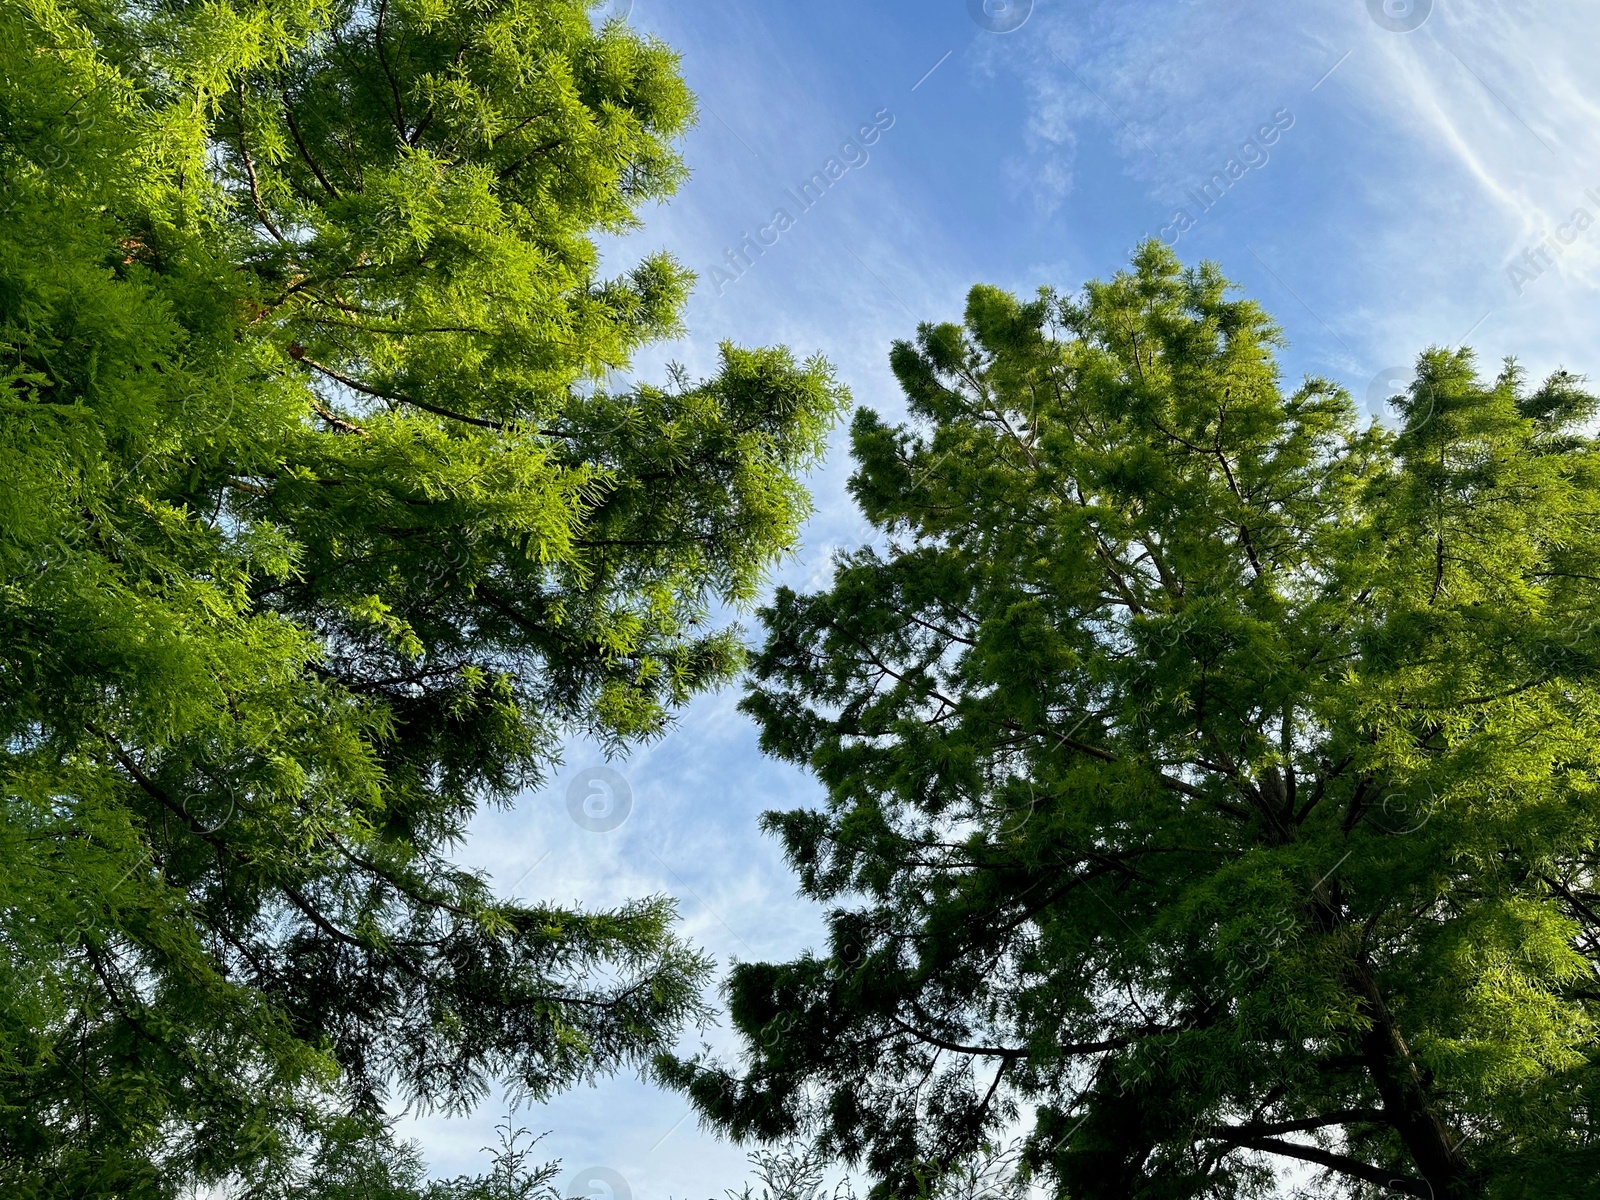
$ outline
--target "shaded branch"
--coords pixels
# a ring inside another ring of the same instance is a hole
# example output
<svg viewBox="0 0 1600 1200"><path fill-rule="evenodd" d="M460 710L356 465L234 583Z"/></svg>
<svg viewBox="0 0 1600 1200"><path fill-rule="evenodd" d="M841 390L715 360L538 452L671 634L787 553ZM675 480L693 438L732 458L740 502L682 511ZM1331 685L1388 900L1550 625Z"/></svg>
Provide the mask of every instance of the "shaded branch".
<svg viewBox="0 0 1600 1200"><path fill-rule="evenodd" d="M1238 1148L1250 1149L1309 1162L1383 1188L1428 1200L1435 1200L1432 1188L1424 1180L1398 1176L1392 1171L1373 1166L1355 1158L1315 1147L1264 1136L1235 1137L1222 1138Z"/></svg>

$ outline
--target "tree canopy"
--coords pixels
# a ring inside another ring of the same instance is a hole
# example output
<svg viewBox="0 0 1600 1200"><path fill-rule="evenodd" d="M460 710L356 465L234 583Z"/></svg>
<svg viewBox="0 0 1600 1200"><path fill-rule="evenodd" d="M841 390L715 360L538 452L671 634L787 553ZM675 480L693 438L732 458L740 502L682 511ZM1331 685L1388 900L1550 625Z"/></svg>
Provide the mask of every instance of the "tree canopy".
<svg viewBox="0 0 1600 1200"><path fill-rule="evenodd" d="M695 114L671 49L614 21L596 29L581 0L3 0L0 13L0 962L0 1189L10 1196L163 1197L220 1180L264 1196L305 1185L305 1164L363 1142L389 1100L466 1108L496 1080L531 1098L654 1055L701 1012L707 960L675 934L673 903L655 896L592 912L494 896L486 879L450 861L475 809L539 784L574 730L617 748L660 732L686 698L733 675L741 642L718 614L749 599L808 511L799 478L847 400L824 362L726 344L713 379L614 385L637 348L676 332L691 275L664 253L604 274L594 238L628 231L685 176L675 143Z"/></svg>
<svg viewBox="0 0 1600 1200"><path fill-rule="evenodd" d="M776 595L747 701L769 753L808 768L826 788L826 806L768 815L808 897L828 906L829 947L786 963L740 963L727 986L745 1062L663 1059L662 1069L717 1127L742 1138L810 1137L870 1171L881 1196L913 1194L1020 1129L1034 1178L1070 1200L1250 1196L1309 1171L1342 1195L1581 1197L1599 1191L1600 795L1600 449L1591 432L1600 402L1565 371L1535 385L1513 361L1486 379L1468 349L1428 349L1387 424L1361 424L1346 392L1323 378L1285 387L1275 360L1281 333L1211 265L1188 269L1152 242L1113 280L1024 302L990 286L971 290L962 324L924 324L890 356L912 418L898 426L865 409L854 418L852 494L890 543L843 556L825 590Z"/></svg>

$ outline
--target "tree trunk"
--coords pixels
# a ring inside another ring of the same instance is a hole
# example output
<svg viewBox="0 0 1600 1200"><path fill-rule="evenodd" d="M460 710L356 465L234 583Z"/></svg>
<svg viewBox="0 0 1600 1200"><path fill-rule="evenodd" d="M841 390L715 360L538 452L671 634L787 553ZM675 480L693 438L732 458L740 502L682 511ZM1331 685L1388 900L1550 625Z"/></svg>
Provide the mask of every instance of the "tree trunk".
<svg viewBox="0 0 1600 1200"><path fill-rule="evenodd" d="M1383 1102L1384 1111L1437 1200L1466 1200L1469 1169L1465 1157L1459 1152L1459 1140L1434 1111L1425 1082L1367 964L1357 962L1347 974L1372 1025L1361 1035L1360 1050Z"/></svg>

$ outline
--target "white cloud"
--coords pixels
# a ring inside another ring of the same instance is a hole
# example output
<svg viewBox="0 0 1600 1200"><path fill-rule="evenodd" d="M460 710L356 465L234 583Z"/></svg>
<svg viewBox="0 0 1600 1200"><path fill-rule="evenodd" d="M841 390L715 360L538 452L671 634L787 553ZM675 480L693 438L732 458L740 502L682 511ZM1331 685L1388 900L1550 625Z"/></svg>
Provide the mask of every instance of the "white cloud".
<svg viewBox="0 0 1600 1200"><path fill-rule="evenodd" d="M1552 265L1518 295L1507 268L1584 208L1600 224L1600 206L1584 193L1600 186L1600 78L1591 55L1600 15L1588 8L1439 3L1419 30L1398 34L1377 27L1362 5L1041 5L1031 24L990 55L1018 75L1029 95L1026 168L1016 174L1041 208L1054 211L1070 198L1084 206L1119 186L1102 165L1092 178L1085 174L1091 141L1113 154L1118 174L1141 184L1150 204L1142 232L1153 233L1193 183L1218 168L1267 111L1286 105L1298 119L1272 164L1238 191L1255 209L1233 204L1207 215L1206 237L1180 243L1180 254L1217 257L1282 319L1291 335L1290 365L1344 377L1358 394L1377 367L1411 359L1427 343L1452 344L1470 329L1486 363L1515 352L1536 371L1600 363L1600 338L1588 316L1600 278L1600 232L1587 232L1551 256ZM1063 172L1055 145L1072 148L1070 180Z"/></svg>

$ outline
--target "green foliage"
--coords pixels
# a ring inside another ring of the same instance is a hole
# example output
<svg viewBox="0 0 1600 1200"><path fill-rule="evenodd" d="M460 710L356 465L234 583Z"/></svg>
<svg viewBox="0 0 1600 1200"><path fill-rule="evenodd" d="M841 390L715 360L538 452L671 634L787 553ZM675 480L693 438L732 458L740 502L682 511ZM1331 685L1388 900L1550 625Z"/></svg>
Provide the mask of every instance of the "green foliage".
<svg viewBox="0 0 1600 1200"><path fill-rule="evenodd" d="M650 1057L700 1012L707 961L675 935L673 904L659 896L592 913L500 898L449 859L475 809L542 782L564 735L581 730L615 749L662 731L677 705L736 670L741 643L712 613L750 598L808 510L798 480L846 400L825 363L728 345L715 379L607 388L637 347L673 332L690 276L663 254L603 278L592 236L629 230L641 205L667 197L684 173L673 145L694 115L672 51L615 23L596 30L580 0L170 0L0 0L0 944L0 1188L9 1196L171 1196L190 1186L274 1176L325 1151L338 1119L371 1121L389 1098L454 1109L473 1105L496 1078L529 1098Z"/></svg>
<svg viewBox="0 0 1600 1200"><path fill-rule="evenodd" d="M526 1129L512 1127L509 1114L497 1127L498 1146L483 1148L491 1162L488 1174L429 1180L419 1147L415 1143L397 1140L388 1121L341 1115L326 1122L320 1130L313 1152L294 1162L257 1164L266 1168L237 1186L234 1193L244 1198L271 1197L275 1200L565 1200L553 1182L562 1169L559 1161L535 1162L533 1153L541 1137L531 1137Z"/></svg>
<svg viewBox="0 0 1600 1200"><path fill-rule="evenodd" d="M776 596L748 701L768 752L811 769L828 790L825 810L768 814L808 896L829 905L830 950L783 964L740 964L730 980L731 1013L748 1049L744 1070L664 1059L661 1068L721 1128L739 1137L810 1136L873 1173L880 1196L918 1194L1018 1122L1035 1177L1072 1199L1259 1195L1286 1166L1317 1169L1348 1195L1580 1197L1600 1192L1597 1051L1600 867L1600 447L1588 433L1600 404L1565 372L1533 388L1514 364L1485 381L1467 350L1426 352L1393 428L1359 426L1347 394L1320 378L1285 391L1272 356L1280 334L1210 266L1187 270L1153 242L1113 281L1024 303L990 287L971 290L964 325L924 325L891 355L916 423L895 428L865 410L854 422L855 498L892 545L843 557L827 591Z"/></svg>

